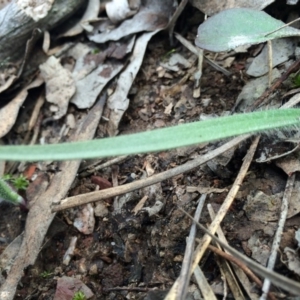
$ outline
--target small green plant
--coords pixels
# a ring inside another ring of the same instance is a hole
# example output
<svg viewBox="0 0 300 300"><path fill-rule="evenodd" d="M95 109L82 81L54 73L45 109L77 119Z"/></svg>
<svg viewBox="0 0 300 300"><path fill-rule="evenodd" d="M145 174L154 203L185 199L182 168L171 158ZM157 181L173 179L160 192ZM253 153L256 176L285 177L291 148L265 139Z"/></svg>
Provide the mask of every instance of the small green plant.
<svg viewBox="0 0 300 300"><path fill-rule="evenodd" d="M18 190L26 190L27 186L28 188L29 183L28 179L23 175L19 175L21 176L15 178L14 176L11 180L11 181L14 187Z"/></svg>
<svg viewBox="0 0 300 300"><path fill-rule="evenodd" d="M163 61L172 54L176 52L176 49L172 48L174 49L172 49L163 55L162 58Z"/></svg>
<svg viewBox="0 0 300 300"><path fill-rule="evenodd" d="M14 177L10 174L6 174L1 178L4 180L10 183L14 186L15 189L20 190L26 190L27 186L28 188L29 183L28 179L23 175L21 175L18 177Z"/></svg>
<svg viewBox="0 0 300 300"><path fill-rule="evenodd" d="M41 277L45 279L50 277L54 274L48 271L44 271L40 274L40 278Z"/></svg>
<svg viewBox="0 0 300 300"><path fill-rule="evenodd" d="M9 181L14 177L10 174L6 174L2 176L2 179L6 181Z"/></svg>
<svg viewBox="0 0 300 300"><path fill-rule="evenodd" d="M293 87L297 88L300 87L300 74L298 73L296 74L294 74L289 77L293 80L292 81Z"/></svg>
<svg viewBox="0 0 300 300"><path fill-rule="evenodd" d="M96 54L100 53L100 49L95 48L95 49L92 50L92 54Z"/></svg>
<svg viewBox="0 0 300 300"><path fill-rule="evenodd" d="M75 292L75 293L72 300L86 300L86 298L85 294L81 291L79 291Z"/></svg>

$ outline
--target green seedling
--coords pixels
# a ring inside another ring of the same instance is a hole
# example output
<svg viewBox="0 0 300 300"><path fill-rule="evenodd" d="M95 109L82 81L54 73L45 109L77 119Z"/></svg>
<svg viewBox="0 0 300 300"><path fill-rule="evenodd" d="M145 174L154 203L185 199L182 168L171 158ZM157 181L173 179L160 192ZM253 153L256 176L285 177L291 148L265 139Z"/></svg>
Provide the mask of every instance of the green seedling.
<svg viewBox="0 0 300 300"><path fill-rule="evenodd" d="M45 279L50 277L54 274L48 271L45 271L41 273L40 276Z"/></svg>
<svg viewBox="0 0 300 300"><path fill-rule="evenodd" d="M11 181L13 178L14 177L10 174L6 174L2 176L2 179L6 181Z"/></svg>
<svg viewBox="0 0 300 300"><path fill-rule="evenodd" d="M18 177L14 177L10 174L6 174L1 178L4 180L12 184L15 189L18 190L26 190L27 186L28 188L29 183L28 179L23 175L21 175Z"/></svg>
<svg viewBox="0 0 300 300"><path fill-rule="evenodd" d="M162 59L163 61L172 54L176 52L176 49L171 49L171 50L167 52L167 53L162 56Z"/></svg>
<svg viewBox="0 0 300 300"><path fill-rule="evenodd" d="M100 50L96 48L92 50L92 54L96 54L100 53Z"/></svg>
<svg viewBox="0 0 300 300"><path fill-rule="evenodd" d="M296 74L290 76L290 77L292 80L293 87L298 88L300 87L300 74L298 73Z"/></svg>
<svg viewBox="0 0 300 300"><path fill-rule="evenodd" d="M14 176L11 180L12 183L14 187L18 190L26 190L27 186L28 188L29 183L28 179L23 175L19 175L21 176L14 178Z"/></svg>
<svg viewBox="0 0 300 300"><path fill-rule="evenodd" d="M74 295L72 300L86 300L86 298L85 294L81 291L77 291Z"/></svg>

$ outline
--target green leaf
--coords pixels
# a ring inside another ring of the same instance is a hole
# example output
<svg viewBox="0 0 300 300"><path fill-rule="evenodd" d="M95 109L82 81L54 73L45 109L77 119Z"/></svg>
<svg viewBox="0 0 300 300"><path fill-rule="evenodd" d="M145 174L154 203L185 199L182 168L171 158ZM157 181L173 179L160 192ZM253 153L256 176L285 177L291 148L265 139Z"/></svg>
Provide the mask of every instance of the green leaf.
<svg viewBox="0 0 300 300"><path fill-rule="evenodd" d="M275 19L264 12L248 8L234 8L232 9L225 10L211 17L199 26L198 30L198 34L195 42L198 47L215 52L227 51L242 45L251 44L249 45L265 42L273 39L292 36L300 36L300 30L290 27L279 28L285 25L283 22ZM278 31L272 32L278 29Z"/></svg>
<svg viewBox="0 0 300 300"><path fill-rule="evenodd" d="M27 186L28 188L29 182L28 180L25 176L21 175L20 176L16 178L12 178L11 181L14 187L18 190L26 190Z"/></svg>
<svg viewBox="0 0 300 300"><path fill-rule="evenodd" d="M233 115L204 121L200 121L167 128L159 129L135 134L89 141L48 145L18 146L0 146L0 160L19 161L60 160L84 159L123 155L152 152L176 148L226 138L231 136L268 130L275 128L280 128L300 124L300 109L286 109L282 110L271 110Z"/></svg>

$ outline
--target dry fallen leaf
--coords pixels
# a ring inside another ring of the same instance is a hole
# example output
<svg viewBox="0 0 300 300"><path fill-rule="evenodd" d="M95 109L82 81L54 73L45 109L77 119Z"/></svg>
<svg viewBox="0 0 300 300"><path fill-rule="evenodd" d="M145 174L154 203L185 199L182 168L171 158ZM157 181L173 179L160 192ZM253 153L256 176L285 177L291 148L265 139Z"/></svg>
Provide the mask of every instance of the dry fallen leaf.
<svg viewBox="0 0 300 300"><path fill-rule="evenodd" d="M73 96L76 90L74 80L69 70L65 69L60 63L58 59L51 55L46 62L40 65L41 75L45 79L46 85L46 100L56 106L57 110L54 116L54 119L58 119L66 114L70 98Z"/></svg>
<svg viewBox="0 0 300 300"><path fill-rule="evenodd" d="M89 24L89 20L92 20L97 18L100 8L100 1L98 0L89 0L89 2L85 12L80 21L73 27L63 34L60 36L74 36L80 34L84 29L88 31L92 31L93 27Z"/></svg>
<svg viewBox="0 0 300 300"><path fill-rule="evenodd" d="M117 62L108 62L100 65L98 67L85 77L80 80L76 81L76 92L74 96L71 101L73 103L79 108L83 109L91 107L94 103L102 90L110 80L116 76L123 67L123 63Z"/></svg>
<svg viewBox="0 0 300 300"><path fill-rule="evenodd" d="M99 34L98 31L94 33L89 35L89 39L97 43L103 43L112 40L116 41L128 35L144 31L154 31L158 29L162 29L167 27L170 18L172 14L175 9L174 0L167 0L163 1L157 0L147 0L134 17L130 19L124 21L117 27L113 29L109 30L109 26L105 28L103 28L103 32Z"/></svg>
<svg viewBox="0 0 300 300"><path fill-rule="evenodd" d="M123 115L127 109L129 104L129 101L127 97L128 93L137 74L143 61L143 59L148 43L151 38L156 32L151 32L142 34L136 41L135 46L131 57L130 62L126 69L122 72L118 80L116 89L113 94L109 97L108 102L108 108L110 109L110 113L108 125L107 129L109 136L114 136L118 133L118 129L119 123Z"/></svg>
<svg viewBox="0 0 300 300"><path fill-rule="evenodd" d="M261 10L270 4L274 2L274 0L267 0L263 1L259 0L225 0L221 1L217 0L190 0L191 4L207 15L210 16L219 12L226 9L233 8L243 7L252 8L257 10Z"/></svg>
<svg viewBox="0 0 300 300"><path fill-rule="evenodd" d="M7 134L15 123L17 117L20 109L27 97L29 89L34 88L39 86L44 82L42 78L40 77L39 77L30 84L21 90L14 99L11 100L7 105L0 109L0 117L1 121L0 132L0 137L2 137Z"/></svg>
<svg viewBox="0 0 300 300"><path fill-rule="evenodd" d="M140 3L136 6L132 8L131 9L130 5L127 0L112 0L106 4L106 11L109 18L114 24L116 24L132 16L137 12L140 7Z"/></svg>

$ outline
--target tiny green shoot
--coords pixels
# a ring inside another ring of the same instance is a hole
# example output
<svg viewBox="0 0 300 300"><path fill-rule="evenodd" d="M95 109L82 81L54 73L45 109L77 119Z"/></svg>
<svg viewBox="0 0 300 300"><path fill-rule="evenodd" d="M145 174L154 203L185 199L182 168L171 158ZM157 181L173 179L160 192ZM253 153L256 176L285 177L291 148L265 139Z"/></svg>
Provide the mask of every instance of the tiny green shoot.
<svg viewBox="0 0 300 300"><path fill-rule="evenodd" d="M72 300L86 300L86 298L85 294L81 291L79 291L75 292L75 293Z"/></svg>
<svg viewBox="0 0 300 300"><path fill-rule="evenodd" d="M28 188L29 183L28 179L23 175L18 176L20 177L13 177L12 176L11 181L14 187L18 190L26 190L27 186Z"/></svg>
<svg viewBox="0 0 300 300"><path fill-rule="evenodd" d="M162 56L162 61L163 61L172 54L176 52L176 49L172 48L174 49L172 49L166 53Z"/></svg>
<svg viewBox="0 0 300 300"><path fill-rule="evenodd" d="M29 183L28 179L23 175L22 174L18 177L14 177L10 174L6 174L2 176L2 178L3 180L8 182L11 183L16 190L26 190L27 186L28 188Z"/></svg>
<svg viewBox="0 0 300 300"><path fill-rule="evenodd" d="M2 177L3 180L7 181L11 181L13 177L11 174L4 174Z"/></svg>
<svg viewBox="0 0 300 300"><path fill-rule="evenodd" d="M45 279L50 277L54 274L48 271L44 271L40 274L40 278L41 277Z"/></svg>
<svg viewBox="0 0 300 300"><path fill-rule="evenodd" d="M299 73L295 73L297 74L294 74L290 76L292 80L293 87L297 87L296 88L300 87L300 75Z"/></svg>
<svg viewBox="0 0 300 300"><path fill-rule="evenodd" d="M100 50L96 48L92 50L92 54L96 54L100 53Z"/></svg>

